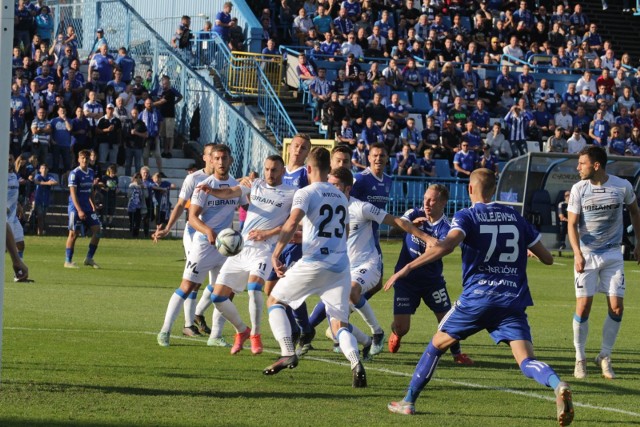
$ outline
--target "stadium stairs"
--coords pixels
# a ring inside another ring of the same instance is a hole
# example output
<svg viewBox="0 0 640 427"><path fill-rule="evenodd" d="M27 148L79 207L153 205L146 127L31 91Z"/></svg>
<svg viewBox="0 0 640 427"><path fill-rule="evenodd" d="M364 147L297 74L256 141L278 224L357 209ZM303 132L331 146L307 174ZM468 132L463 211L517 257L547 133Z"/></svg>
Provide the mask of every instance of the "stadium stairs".
<svg viewBox="0 0 640 427"><path fill-rule="evenodd" d="M611 40L616 58L620 58L625 51L631 56L634 66L640 65L640 43L637 41L639 32L640 18L631 14L623 14L621 0L609 1L609 8L605 11L602 10L602 5L601 0L585 0L580 2L583 6L584 12L589 16L590 20L598 25L598 30L604 40ZM631 2L633 7L636 2Z"/></svg>

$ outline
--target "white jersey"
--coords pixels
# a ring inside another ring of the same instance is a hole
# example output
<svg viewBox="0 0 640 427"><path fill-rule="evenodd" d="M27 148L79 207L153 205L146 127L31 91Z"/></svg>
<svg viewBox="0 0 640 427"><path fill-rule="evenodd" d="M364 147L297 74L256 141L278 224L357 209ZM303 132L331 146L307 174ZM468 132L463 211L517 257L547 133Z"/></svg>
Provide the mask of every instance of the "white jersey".
<svg viewBox="0 0 640 427"><path fill-rule="evenodd" d="M298 188L283 184L276 187L269 186L263 179L257 179L253 182L250 192L250 204L242 233L245 247L252 246L256 243L262 245L265 243L273 248L278 240L278 235L275 235L263 242L256 242L248 238L248 235L251 230L269 230L277 227L283 225L290 213L294 195ZM241 187L245 194L246 187Z"/></svg>
<svg viewBox="0 0 640 427"><path fill-rule="evenodd" d="M580 236L580 249L586 253L602 253L621 245L623 233L623 205L634 203L636 198L630 182L610 174L607 182L600 186L593 185L590 180L583 180L573 185L567 211L579 215L579 221L578 228Z"/></svg>
<svg viewBox="0 0 640 427"><path fill-rule="evenodd" d="M192 197L196 187L209 176L204 170L205 169L201 169L186 176L181 187L180 192L178 197L183 200L190 200ZM185 231L192 235L196 230L187 223L187 226L185 227Z"/></svg>
<svg viewBox="0 0 640 427"><path fill-rule="evenodd" d="M348 240L348 250L349 260L352 268L356 267L370 261L374 255L379 259L379 255L376 248L373 228L371 223L381 224L386 216L387 212L367 202L351 197L349 201L349 222L350 226Z"/></svg>
<svg viewBox="0 0 640 427"><path fill-rule="evenodd" d="M14 172L9 172L8 177L8 182L7 215L7 222L13 221L17 219L17 208L19 192L19 180L18 175Z"/></svg>
<svg viewBox="0 0 640 427"><path fill-rule="evenodd" d="M349 222L348 203L346 196L332 185L325 182L316 182L295 192L292 209L300 209L306 214L302 222L303 228L302 261L314 261L319 262L327 269L333 272L338 272L349 268L349 261L347 255L347 233L346 228Z"/></svg>
<svg viewBox="0 0 640 427"><path fill-rule="evenodd" d="M191 199L191 205L203 207L203 209L199 217L206 225L217 233L223 229L231 227L235 210L240 205L244 205L248 203L245 196L226 200L217 198L208 194L203 191L195 190ZM212 188L225 188L237 186L238 182L234 178L230 177L225 180L218 180L213 174L205 179L202 183ZM196 236L194 236L194 241L196 240Z"/></svg>

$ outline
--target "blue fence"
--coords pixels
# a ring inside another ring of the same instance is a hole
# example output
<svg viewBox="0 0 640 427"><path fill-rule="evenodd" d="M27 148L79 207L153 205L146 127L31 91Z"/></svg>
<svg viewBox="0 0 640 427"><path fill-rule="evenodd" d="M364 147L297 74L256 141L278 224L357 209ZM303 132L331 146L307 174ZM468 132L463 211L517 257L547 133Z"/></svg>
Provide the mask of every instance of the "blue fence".
<svg viewBox="0 0 640 427"><path fill-rule="evenodd" d="M80 3L52 3L52 9L60 30L70 24L85 35L81 40L80 51L88 52L94 42L88 34L94 35L95 28L102 27L111 48L125 46L136 61L136 74L144 75L146 69L151 68L156 75L169 75L174 87L183 94L184 99L178 106L176 113L176 131L186 136L193 127L199 134L198 141L203 144L209 142L225 143L231 147L235 161L231 172L238 177L252 170L261 170L264 158L278 151L264 136L260 130L255 127L218 93L215 88L185 62L169 44L149 26L139 14L123 0L100 1L86 0ZM193 121L194 115L199 117L199 126Z"/></svg>

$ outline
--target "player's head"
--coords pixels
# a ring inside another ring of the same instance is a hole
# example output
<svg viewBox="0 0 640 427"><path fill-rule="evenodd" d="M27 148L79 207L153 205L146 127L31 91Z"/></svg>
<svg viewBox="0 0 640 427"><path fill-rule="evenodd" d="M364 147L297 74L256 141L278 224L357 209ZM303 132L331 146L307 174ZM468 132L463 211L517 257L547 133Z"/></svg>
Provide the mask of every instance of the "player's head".
<svg viewBox="0 0 640 427"><path fill-rule="evenodd" d="M381 177L386 166L388 160L388 156L386 148L384 144L376 142L370 145L368 159L371 171L377 176Z"/></svg>
<svg viewBox="0 0 640 427"><path fill-rule="evenodd" d="M330 169L330 154L328 150L322 147L313 147L309 153L307 161L307 169L310 176L315 172L320 174L320 178L324 178L329 173ZM320 179L323 181L326 179Z"/></svg>
<svg viewBox="0 0 640 427"><path fill-rule="evenodd" d="M425 192L423 200L423 207L427 215L432 219L436 220L442 217L445 208L449 198L449 190L444 184L431 184Z"/></svg>
<svg viewBox="0 0 640 427"><path fill-rule="evenodd" d="M582 180L591 179L597 175L604 174L607 161L607 153L603 148L592 145L584 148L578 153L579 155L577 170Z"/></svg>
<svg viewBox="0 0 640 427"><path fill-rule="evenodd" d="M230 147L224 144L214 144L210 151L210 155L206 159L207 163L213 167L213 172L218 179L227 179L229 172L230 166L232 162L232 157Z"/></svg>
<svg viewBox="0 0 640 427"><path fill-rule="evenodd" d="M469 192L472 202L485 202L491 200L496 190L496 183L495 172L485 168L480 168L473 171L470 176L469 188Z"/></svg>
<svg viewBox="0 0 640 427"><path fill-rule="evenodd" d="M333 185L341 191L348 198L353 184L353 175L351 171L346 167L338 167L336 168L332 168L329 174L328 178L328 182Z"/></svg>
<svg viewBox="0 0 640 427"><path fill-rule="evenodd" d="M332 170L336 168L343 167L349 167L351 163L351 150L346 145L340 145L333 148L331 152L331 168Z"/></svg>
<svg viewBox="0 0 640 427"><path fill-rule="evenodd" d="M264 178L268 185L273 186L277 186L282 184L282 180L285 170L284 161L281 156L277 155L271 155L265 159L264 166Z"/></svg>
<svg viewBox="0 0 640 427"><path fill-rule="evenodd" d="M80 167L84 169L87 165L91 156L91 150L81 150L78 154L78 162L80 166Z"/></svg>
<svg viewBox="0 0 640 427"><path fill-rule="evenodd" d="M293 137L289 147L288 152L289 156L288 163L291 166L298 167L304 165L304 164L311 149L311 144L309 135L303 134L297 134Z"/></svg>

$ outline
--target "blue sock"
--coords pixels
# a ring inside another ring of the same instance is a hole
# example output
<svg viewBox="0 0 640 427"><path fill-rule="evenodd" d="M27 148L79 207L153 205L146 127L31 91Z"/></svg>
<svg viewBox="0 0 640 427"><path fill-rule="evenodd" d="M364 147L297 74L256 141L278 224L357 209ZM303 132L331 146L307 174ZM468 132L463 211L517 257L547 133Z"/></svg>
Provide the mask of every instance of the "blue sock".
<svg viewBox="0 0 640 427"><path fill-rule="evenodd" d="M450 351L452 355L457 355L461 353L461 347L459 342L457 342L450 347Z"/></svg>
<svg viewBox="0 0 640 427"><path fill-rule="evenodd" d="M365 305L367 301L367 299L363 296L365 295L361 295L361 296L358 302L355 304L354 305L355 308L358 309Z"/></svg>
<svg viewBox="0 0 640 427"><path fill-rule="evenodd" d="M195 300L197 297L198 292L197 291L193 291L189 293L188 299L190 299Z"/></svg>
<svg viewBox="0 0 640 427"><path fill-rule="evenodd" d="M257 282L250 282L249 284L248 282L247 289L249 291L262 291L263 288L261 284Z"/></svg>
<svg viewBox="0 0 640 427"><path fill-rule="evenodd" d="M18 251L19 258L22 259L23 259L24 251Z"/></svg>
<svg viewBox="0 0 640 427"><path fill-rule="evenodd" d="M303 302L301 306L294 310L293 311L293 315L296 322L303 333L310 333L312 329L309 322L309 318L307 309L306 302Z"/></svg>
<svg viewBox="0 0 640 427"><path fill-rule="evenodd" d="M583 323L587 321L589 318L588 316L582 317L578 316L575 312L573 316L573 317L575 321L579 323Z"/></svg>
<svg viewBox="0 0 640 427"><path fill-rule="evenodd" d="M88 258L92 259L94 256L97 250L97 245L89 244L89 250L88 248L87 258Z"/></svg>
<svg viewBox="0 0 640 427"><path fill-rule="evenodd" d="M213 293L213 290L214 288L212 284L209 284L206 289L211 293Z"/></svg>
<svg viewBox="0 0 640 427"><path fill-rule="evenodd" d="M618 316L609 312L608 315L610 319L616 322L621 322L622 318L622 315Z"/></svg>
<svg viewBox="0 0 640 427"><path fill-rule="evenodd" d="M72 248L66 248L66 257L65 261L68 262L72 262L73 255L74 253L74 249Z"/></svg>
<svg viewBox="0 0 640 427"><path fill-rule="evenodd" d="M373 297L373 294L369 291L364 294L365 299L368 300Z"/></svg>
<svg viewBox="0 0 640 427"><path fill-rule="evenodd" d="M186 299L187 297L184 291L181 290L183 289L178 288L173 292L176 294L182 298L182 299Z"/></svg>
<svg viewBox="0 0 640 427"><path fill-rule="evenodd" d="M547 364L531 358L527 358L521 363L520 368L525 376L533 379L540 384L555 389L560 380L554 370Z"/></svg>
<svg viewBox="0 0 640 427"><path fill-rule="evenodd" d="M300 333L300 329L296 321L294 316L293 311L288 305L284 308L291 326L292 335L298 334Z"/></svg>
<svg viewBox="0 0 640 427"><path fill-rule="evenodd" d="M326 309L325 304L320 300L314 308L309 318L310 325L315 328L326 318Z"/></svg>
<svg viewBox="0 0 640 427"><path fill-rule="evenodd" d="M434 347L431 340L417 365L411 380L404 400L408 402L415 403L420 393L430 380L434 373L441 356L445 353L444 352Z"/></svg>
<svg viewBox="0 0 640 427"><path fill-rule="evenodd" d="M217 295L212 293L210 298L212 303L213 303L223 302L229 299L228 297L224 296Z"/></svg>

